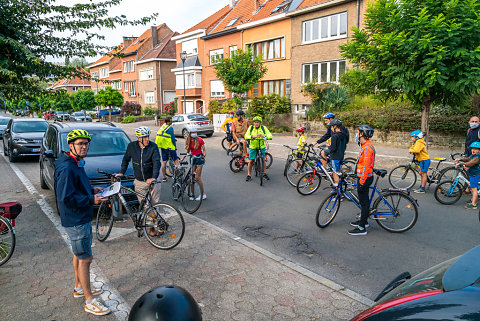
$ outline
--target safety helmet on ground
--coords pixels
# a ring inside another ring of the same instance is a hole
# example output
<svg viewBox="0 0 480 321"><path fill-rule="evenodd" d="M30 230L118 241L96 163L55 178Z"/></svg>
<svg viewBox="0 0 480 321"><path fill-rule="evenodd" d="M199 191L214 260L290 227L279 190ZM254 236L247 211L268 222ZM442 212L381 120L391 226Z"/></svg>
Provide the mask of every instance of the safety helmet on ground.
<svg viewBox="0 0 480 321"><path fill-rule="evenodd" d="M296 129L296 132L304 132L307 128L303 126L299 127Z"/></svg>
<svg viewBox="0 0 480 321"><path fill-rule="evenodd" d="M421 130L414 130L416 131L412 131L410 134L411 137L414 137L418 139L423 138L423 134Z"/></svg>
<svg viewBox="0 0 480 321"><path fill-rule="evenodd" d="M243 117L244 113L243 110L237 110L236 113L236 115L242 115Z"/></svg>
<svg viewBox="0 0 480 321"><path fill-rule="evenodd" d="M151 133L149 128L145 126L139 126L135 131L135 135L138 137L143 137L150 136L150 132Z"/></svg>
<svg viewBox="0 0 480 321"><path fill-rule="evenodd" d="M367 125L357 125L358 129L363 133L366 138L370 138L373 137L374 133L374 129Z"/></svg>
<svg viewBox="0 0 480 321"><path fill-rule="evenodd" d="M68 144L72 143L77 139L82 138L86 139L90 142L92 138L86 130L78 129L73 129L67 136L67 142Z"/></svg>
<svg viewBox="0 0 480 321"><path fill-rule="evenodd" d="M259 121L262 122L262 117L260 116L255 116L253 119L254 123L255 121Z"/></svg>
<svg viewBox="0 0 480 321"><path fill-rule="evenodd" d="M342 125L342 121L340 119L336 118L332 120L328 123L328 126L340 126Z"/></svg>
<svg viewBox="0 0 480 321"><path fill-rule="evenodd" d="M155 288L144 294L136 301L130 312L128 320L131 321L149 321L153 320L166 321L202 321L202 314L198 305L190 293L181 287L169 285Z"/></svg>
<svg viewBox="0 0 480 321"><path fill-rule="evenodd" d="M475 148L480 149L480 142L474 142L468 147L473 148Z"/></svg>
<svg viewBox="0 0 480 321"><path fill-rule="evenodd" d="M331 112L328 112L324 114L323 117L324 119L328 119L333 118L331 119L335 118L335 114Z"/></svg>

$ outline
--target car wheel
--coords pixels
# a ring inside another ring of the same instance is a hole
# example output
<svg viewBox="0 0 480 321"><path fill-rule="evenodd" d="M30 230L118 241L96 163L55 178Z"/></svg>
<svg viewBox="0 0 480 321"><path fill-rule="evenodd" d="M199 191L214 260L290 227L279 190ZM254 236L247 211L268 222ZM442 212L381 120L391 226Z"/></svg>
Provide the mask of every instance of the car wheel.
<svg viewBox="0 0 480 321"><path fill-rule="evenodd" d="M184 138L187 138L189 133L187 129L183 129L182 134Z"/></svg>
<svg viewBox="0 0 480 321"><path fill-rule="evenodd" d="M45 181L43 173L43 168L41 164L40 167L40 185L42 189L49 189L48 186Z"/></svg>
<svg viewBox="0 0 480 321"><path fill-rule="evenodd" d="M17 156L16 158L13 154L13 151L11 147L10 147L8 155L9 156L9 160L12 164L13 163L17 161Z"/></svg>

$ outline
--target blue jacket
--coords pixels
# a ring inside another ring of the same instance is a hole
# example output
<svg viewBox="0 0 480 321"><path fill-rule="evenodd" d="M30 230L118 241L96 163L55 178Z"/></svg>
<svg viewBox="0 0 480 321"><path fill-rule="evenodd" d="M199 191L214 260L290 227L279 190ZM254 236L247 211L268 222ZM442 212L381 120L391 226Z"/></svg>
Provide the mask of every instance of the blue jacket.
<svg viewBox="0 0 480 321"><path fill-rule="evenodd" d="M62 226L67 227L81 225L90 222L93 216L93 211L94 197L92 187L83 167L79 167L76 160L72 157L62 153L55 163L54 183L58 207L60 214Z"/></svg>

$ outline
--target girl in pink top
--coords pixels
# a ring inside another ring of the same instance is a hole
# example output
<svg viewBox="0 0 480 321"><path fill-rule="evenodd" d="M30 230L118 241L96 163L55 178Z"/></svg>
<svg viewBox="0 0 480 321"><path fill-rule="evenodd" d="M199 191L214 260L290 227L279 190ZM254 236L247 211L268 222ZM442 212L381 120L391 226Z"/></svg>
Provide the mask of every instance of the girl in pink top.
<svg viewBox="0 0 480 321"><path fill-rule="evenodd" d="M203 182L201 177L203 166L205 162L206 153L205 144L202 138L198 137L198 133L192 129L186 139L185 146L187 153L190 153L195 156L192 161L193 169L194 174L195 172L195 177L201 186L203 190L203 199L206 199L206 195Z"/></svg>

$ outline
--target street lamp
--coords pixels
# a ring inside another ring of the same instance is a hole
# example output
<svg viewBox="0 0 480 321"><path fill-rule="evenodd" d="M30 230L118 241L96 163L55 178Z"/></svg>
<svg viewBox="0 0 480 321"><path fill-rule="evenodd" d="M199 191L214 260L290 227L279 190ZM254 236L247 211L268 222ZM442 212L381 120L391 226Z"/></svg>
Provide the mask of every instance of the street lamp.
<svg viewBox="0 0 480 321"><path fill-rule="evenodd" d="M186 100L185 102L186 96L185 78L184 64L187 57L187 55L186 51L184 51L180 53L180 58L182 61L183 80L184 93L183 98L183 113L186 113Z"/></svg>

